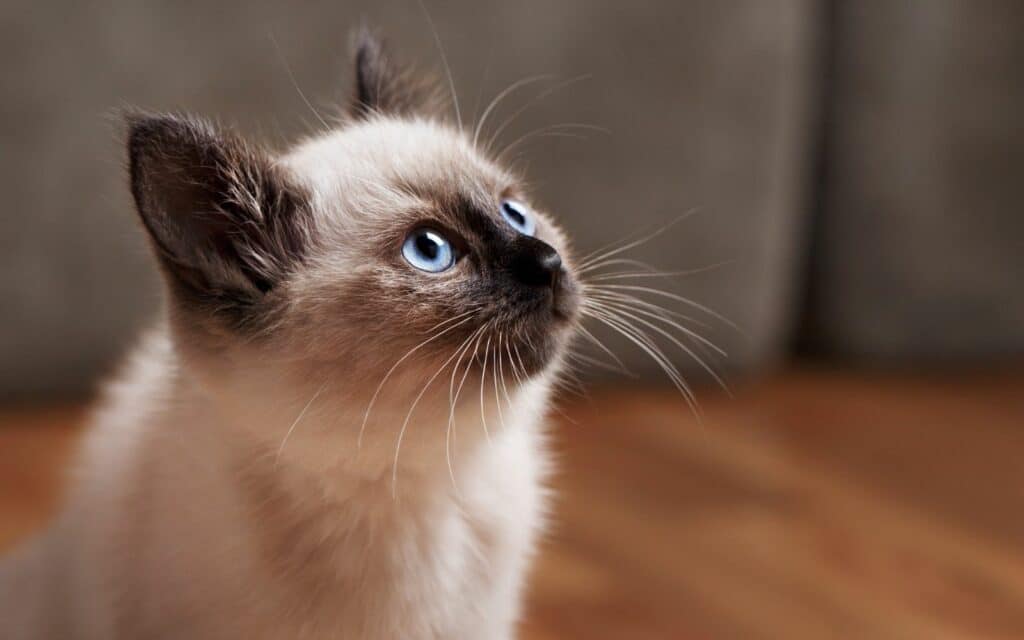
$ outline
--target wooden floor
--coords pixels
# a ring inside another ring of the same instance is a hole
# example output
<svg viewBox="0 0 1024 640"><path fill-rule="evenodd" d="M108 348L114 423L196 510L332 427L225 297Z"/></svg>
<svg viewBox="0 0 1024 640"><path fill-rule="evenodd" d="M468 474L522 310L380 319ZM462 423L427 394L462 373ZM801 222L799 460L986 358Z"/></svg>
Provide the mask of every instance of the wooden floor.
<svg viewBox="0 0 1024 640"><path fill-rule="evenodd" d="M859 638L870 639L1024 638L1024 374L931 380L818 372L789 374L738 389L734 398L705 391L703 425L696 422L679 399L667 391L591 390L592 399L567 402L554 437L561 459L556 524L532 578L525 639L789 639ZM46 520L82 413L78 408L0 412L0 549Z"/></svg>

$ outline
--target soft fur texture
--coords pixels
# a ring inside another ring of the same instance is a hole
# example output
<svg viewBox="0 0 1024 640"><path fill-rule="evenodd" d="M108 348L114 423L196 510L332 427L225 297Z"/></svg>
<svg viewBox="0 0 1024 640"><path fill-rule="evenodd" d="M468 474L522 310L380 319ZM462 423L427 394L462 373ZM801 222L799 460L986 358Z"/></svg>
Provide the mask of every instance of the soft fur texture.
<svg viewBox="0 0 1024 640"><path fill-rule="evenodd" d="M0 636L6 640L184 638L504 639L513 637L525 571L543 520L545 459L541 424L551 386L576 322L577 290L563 235L545 215L536 212L536 237L521 236L501 218L502 199L530 202L519 180L486 156L462 130L425 111L425 92L411 89L375 39L363 34L356 55L356 86L348 120L280 156L269 153L192 117L130 115L129 160L133 194L168 286L167 319L148 336L110 389L86 438L66 506L51 529L0 565ZM424 224L444 231L462 256L452 269L438 275L417 271L401 258L405 235ZM547 287L520 282L522 263L558 251L563 261Z"/></svg>

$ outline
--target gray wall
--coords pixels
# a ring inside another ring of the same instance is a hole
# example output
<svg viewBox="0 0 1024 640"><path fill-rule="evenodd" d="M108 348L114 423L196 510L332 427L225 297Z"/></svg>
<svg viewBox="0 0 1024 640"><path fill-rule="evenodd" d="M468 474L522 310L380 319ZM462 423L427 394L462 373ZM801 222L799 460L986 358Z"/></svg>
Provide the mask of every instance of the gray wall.
<svg viewBox="0 0 1024 640"><path fill-rule="evenodd" d="M1024 2L936 0L927 2L837 2L832 43L835 56L822 205L816 237L810 339L817 350L858 360L893 363L980 362L1018 358L1024 353L1024 203Z"/></svg>
<svg viewBox="0 0 1024 640"><path fill-rule="evenodd" d="M503 2L426 0L452 67L467 120L501 89L528 75L550 73L561 79L592 75L537 102L503 136L506 141L552 123L577 122L609 128L586 139L536 138L522 157L543 201L560 216L584 252L695 208L699 211L633 255L669 271L729 262L720 268L663 284L733 319L742 333L712 319L706 333L732 354L726 366L735 371L757 371L785 357L799 320L809 352L911 363L946 357L973 359L1014 356L1024 351L1024 236L1018 195L1022 168L1024 21L1020 3L1008 0L903 3L808 0L654 0L632 3L592 0ZM210 114L278 146L316 127L316 119L298 93L296 83L318 109L329 110L344 97L348 83L347 33L362 19L381 28L405 57L427 67L440 64L430 29L416 0L342 2L88 3L12 1L0 7L0 176L5 199L0 215L0 395L86 390L99 373L106 370L158 308L160 291L129 203L113 109L127 104ZM605 334L645 376L655 368L640 355ZM543 90L542 85L509 99L502 118ZM699 375L693 363L679 356L680 367Z"/></svg>

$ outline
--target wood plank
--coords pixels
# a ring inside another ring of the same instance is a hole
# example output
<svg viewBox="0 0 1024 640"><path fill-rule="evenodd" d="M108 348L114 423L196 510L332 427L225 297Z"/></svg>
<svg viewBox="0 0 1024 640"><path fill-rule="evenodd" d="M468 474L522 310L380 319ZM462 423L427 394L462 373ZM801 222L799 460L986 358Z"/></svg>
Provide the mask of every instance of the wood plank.
<svg viewBox="0 0 1024 640"><path fill-rule="evenodd" d="M590 399L563 403L564 419L556 414L553 441L561 461L555 524L532 575L523 634L524 639L583 638L601 640L775 638L967 639L1024 638L1024 373L930 378L821 372L791 372L738 389L734 398L706 390L701 393L704 423L695 420L683 401L668 390L595 389ZM38 527L51 514L84 413L79 407L0 411L0 549Z"/></svg>

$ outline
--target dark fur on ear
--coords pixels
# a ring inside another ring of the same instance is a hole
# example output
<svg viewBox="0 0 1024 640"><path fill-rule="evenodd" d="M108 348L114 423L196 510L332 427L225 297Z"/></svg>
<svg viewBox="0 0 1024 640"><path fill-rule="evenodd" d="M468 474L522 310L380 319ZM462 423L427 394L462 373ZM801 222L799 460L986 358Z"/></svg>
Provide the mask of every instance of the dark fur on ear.
<svg viewBox="0 0 1024 640"><path fill-rule="evenodd" d="M355 74L355 85L349 109L350 116L358 120L374 114L405 116L421 115L431 117L439 117L445 112L447 105L436 79L395 63L383 42L368 28L362 27L355 32L352 39Z"/></svg>
<svg viewBox="0 0 1024 640"><path fill-rule="evenodd" d="M146 227L162 267L175 291L191 297L191 302L222 310L249 307L275 286L295 262L301 259L307 242L308 214L305 197L280 171L265 152L251 146L229 132L220 131L207 122L189 117L132 113L127 115L129 164L131 188L141 220Z"/></svg>

